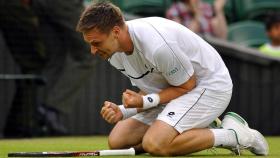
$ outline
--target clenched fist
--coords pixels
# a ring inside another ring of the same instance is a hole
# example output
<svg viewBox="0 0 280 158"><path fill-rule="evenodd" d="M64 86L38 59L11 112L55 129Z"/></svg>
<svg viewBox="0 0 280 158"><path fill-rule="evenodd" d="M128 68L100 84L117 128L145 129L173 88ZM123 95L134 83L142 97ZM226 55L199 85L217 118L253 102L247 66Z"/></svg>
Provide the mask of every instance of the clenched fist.
<svg viewBox="0 0 280 158"><path fill-rule="evenodd" d="M143 108L143 100L142 95L131 90L129 90L127 89L124 93L123 91L122 99L123 105L127 108Z"/></svg>
<svg viewBox="0 0 280 158"><path fill-rule="evenodd" d="M114 103L107 101L105 101L100 113L105 120L109 123L113 124L118 122L118 121L122 120L123 115L118 106Z"/></svg>

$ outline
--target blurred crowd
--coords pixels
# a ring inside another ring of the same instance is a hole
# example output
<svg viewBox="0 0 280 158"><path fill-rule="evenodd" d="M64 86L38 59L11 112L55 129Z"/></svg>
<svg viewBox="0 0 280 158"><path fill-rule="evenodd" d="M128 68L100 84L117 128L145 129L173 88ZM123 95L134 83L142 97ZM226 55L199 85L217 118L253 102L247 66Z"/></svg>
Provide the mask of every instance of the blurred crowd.
<svg viewBox="0 0 280 158"><path fill-rule="evenodd" d="M206 1L200 0L178 0L173 2L166 12L166 18L173 20L182 24L192 30L192 31L201 35L210 35L222 39L227 40L231 40L228 36L228 25L225 13L225 4L232 2L229 0L213 0L211 4ZM257 26L251 25L247 27L239 28L239 32L235 31L236 35L234 36L242 36L243 31L240 30L244 28L244 31L248 31L252 29L252 34L261 34L252 36L245 33L247 40L258 40L263 33L263 39L259 39L256 43L249 43L245 46L253 47L257 48L263 53L267 55L276 57L280 57L280 12L274 11L270 12L261 14L257 16L262 16L259 23L255 22L263 28L256 30L253 28ZM259 17L255 17L255 18L249 20L256 20ZM236 41L240 44L245 41ZM246 24L251 22L246 20ZM240 22L243 23L243 21Z"/></svg>
<svg viewBox="0 0 280 158"><path fill-rule="evenodd" d="M192 30L193 32L198 33L204 35L206 34L214 36L222 39L226 39L227 37L227 23L224 12L224 8L226 0L215 0L213 7L211 4L198 0L181 0L174 2L168 10L167 9L166 16L167 18L182 24Z"/></svg>

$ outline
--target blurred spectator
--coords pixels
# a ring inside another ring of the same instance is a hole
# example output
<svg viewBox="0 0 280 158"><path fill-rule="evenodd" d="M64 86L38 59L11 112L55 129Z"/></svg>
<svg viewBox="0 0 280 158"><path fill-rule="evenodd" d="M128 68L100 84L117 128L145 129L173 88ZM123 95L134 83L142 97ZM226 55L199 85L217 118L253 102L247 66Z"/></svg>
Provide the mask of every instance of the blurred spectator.
<svg viewBox="0 0 280 158"><path fill-rule="evenodd" d="M26 74L32 74L41 75L42 71L47 60L43 43L40 37L38 21L37 17L32 10L30 6L32 2L29 0L1 0L0 9L0 29L3 34L3 39L7 46L8 51L12 54L13 58L16 62L20 69L21 73ZM13 100L12 106L8 115L6 126L5 130L6 136L18 135L19 137L24 136L31 136L33 132L36 133L37 126L36 117L36 109L37 103L36 94L37 88L35 84L29 80L16 80L16 93Z"/></svg>
<svg viewBox="0 0 280 158"><path fill-rule="evenodd" d="M67 134L67 129L63 124L66 119L72 116L68 115L74 110L81 93L88 80L94 69L94 61L90 54L90 49L83 41L82 36L75 29L80 13L83 8L83 0L77 0L57 1L49 0L0 0L0 29L3 33L3 36L8 48L19 66L23 74L36 74L41 75L47 78L47 82L43 92L37 93L28 82L18 82L13 104L6 124L5 137L22 137L52 135L62 135ZM34 102L38 94L41 99L39 104Z"/></svg>
<svg viewBox="0 0 280 158"><path fill-rule="evenodd" d="M46 49L47 54L49 60L42 74L47 77L46 94L44 100L45 107L47 108L40 110L43 114L48 109L56 109L59 114L59 119L66 127L68 130L67 123L67 119L73 117L72 114L81 101L84 88L87 84L90 78L89 76L94 72L95 59L91 56L89 46L85 43L83 41L82 35L76 31L76 25L79 19L80 14L84 6L83 0L33 0L33 7L36 13L39 18L40 30ZM52 115L56 113L51 113L46 115Z"/></svg>
<svg viewBox="0 0 280 158"><path fill-rule="evenodd" d="M227 0L215 0L212 7L210 4L209 4L200 0L176 0L167 11L165 16L169 19L173 20L180 23L184 25L194 32L203 35L211 35L222 39L226 39L227 37L227 24L226 19L224 13L224 8L226 1Z"/></svg>
<svg viewBox="0 0 280 158"><path fill-rule="evenodd" d="M12 103L13 98L15 93L15 82L12 80L3 80L0 76L0 106L1 104L0 111L0 137L1 139L4 135L4 130L8 116ZM17 71L16 66L6 66L7 63L13 63L13 65L14 65L12 57L2 33L2 32L0 28L0 75L8 73L15 73L13 72Z"/></svg>
<svg viewBox="0 0 280 158"><path fill-rule="evenodd" d="M280 12L276 12L278 13L274 13L268 16L266 20L266 29L267 35L271 42L263 44L259 49L259 50L265 54L277 57L280 57Z"/></svg>

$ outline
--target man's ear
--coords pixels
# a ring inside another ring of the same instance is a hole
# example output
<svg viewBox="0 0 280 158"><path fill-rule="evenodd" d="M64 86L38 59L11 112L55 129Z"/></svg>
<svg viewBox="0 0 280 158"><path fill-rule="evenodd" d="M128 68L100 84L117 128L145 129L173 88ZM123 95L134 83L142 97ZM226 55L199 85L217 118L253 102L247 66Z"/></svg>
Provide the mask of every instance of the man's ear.
<svg viewBox="0 0 280 158"><path fill-rule="evenodd" d="M122 29L118 26L114 26L112 30L113 32L113 36L116 38L118 38L121 30Z"/></svg>

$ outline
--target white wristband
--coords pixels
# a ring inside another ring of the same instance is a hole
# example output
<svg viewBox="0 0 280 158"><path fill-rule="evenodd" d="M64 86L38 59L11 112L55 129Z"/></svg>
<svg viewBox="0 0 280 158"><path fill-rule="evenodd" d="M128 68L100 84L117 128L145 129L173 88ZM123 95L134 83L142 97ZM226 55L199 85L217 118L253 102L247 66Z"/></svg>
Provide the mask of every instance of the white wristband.
<svg viewBox="0 0 280 158"><path fill-rule="evenodd" d="M159 104L160 100L160 98L158 94L152 93L154 94L150 94L143 96L143 109L149 109L153 107L155 107Z"/></svg>
<svg viewBox="0 0 280 158"><path fill-rule="evenodd" d="M136 113L137 115L137 108L125 108L124 105L119 105L118 108L119 106L121 113L122 111L123 116L122 120L124 120L130 117L135 115Z"/></svg>

